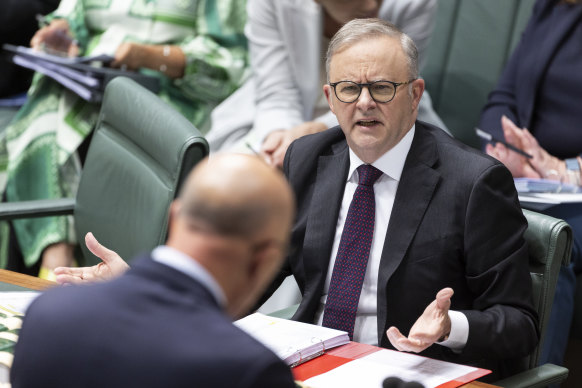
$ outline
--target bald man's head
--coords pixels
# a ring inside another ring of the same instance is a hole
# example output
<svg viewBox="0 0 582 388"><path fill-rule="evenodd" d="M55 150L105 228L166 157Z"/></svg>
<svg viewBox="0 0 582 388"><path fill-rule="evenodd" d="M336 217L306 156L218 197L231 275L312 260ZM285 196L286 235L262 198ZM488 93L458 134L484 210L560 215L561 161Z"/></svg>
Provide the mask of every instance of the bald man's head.
<svg viewBox="0 0 582 388"><path fill-rule="evenodd" d="M222 288L227 298L227 311L233 318L246 313L262 293L280 267L290 235L290 230L294 215L294 201L292 191L282 174L255 156L231 154L217 154L199 164L189 176L177 200L172 205L168 245L187 254L206 268Z"/></svg>
<svg viewBox="0 0 582 388"><path fill-rule="evenodd" d="M293 196L288 184L281 173L267 165L257 157L240 154L217 154L199 164L189 176L179 196L181 204L181 215L185 216L192 224L219 235L230 236L250 237L267 222L269 218L280 217L284 223L294 208Z"/></svg>

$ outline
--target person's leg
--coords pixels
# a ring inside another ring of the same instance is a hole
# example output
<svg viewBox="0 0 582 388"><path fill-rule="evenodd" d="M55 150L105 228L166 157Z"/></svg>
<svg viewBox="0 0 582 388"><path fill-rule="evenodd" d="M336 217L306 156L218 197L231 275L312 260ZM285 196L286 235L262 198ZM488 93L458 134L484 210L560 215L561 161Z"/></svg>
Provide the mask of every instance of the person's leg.
<svg viewBox="0 0 582 388"><path fill-rule="evenodd" d="M576 278L573 269L573 263L568 266L562 266L559 275L554 299L547 328L540 358L539 364L551 363L557 365L563 365L565 351L568 343L570 328L572 321L574 306L574 296L576 285Z"/></svg>

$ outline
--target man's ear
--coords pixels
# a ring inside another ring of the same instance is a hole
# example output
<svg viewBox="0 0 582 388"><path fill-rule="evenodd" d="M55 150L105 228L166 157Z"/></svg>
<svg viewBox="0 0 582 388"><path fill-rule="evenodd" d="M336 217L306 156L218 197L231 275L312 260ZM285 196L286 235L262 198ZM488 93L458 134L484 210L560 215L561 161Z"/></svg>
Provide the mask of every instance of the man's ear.
<svg viewBox="0 0 582 388"><path fill-rule="evenodd" d="M334 110L333 101L333 89L330 85L326 84L324 85L323 86L323 90L329 106L331 111L335 114Z"/></svg>
<svg viewBox="0 0 582 388"><path fill-rule="evenodd" d="M412 86L412 107L415 111L418 107L423 93L425 89L425 83L423 79L420 78L412 82L411 88Z"/></svg>
<svg viewBox="0 0 582 388"><path fill-rule="evenodd" d="M179 213L181 209L181 203L179 199L174 199L170 205L170 207L168 213L168 225L171 226L174 220L175 221L178 217Z"/></svg>

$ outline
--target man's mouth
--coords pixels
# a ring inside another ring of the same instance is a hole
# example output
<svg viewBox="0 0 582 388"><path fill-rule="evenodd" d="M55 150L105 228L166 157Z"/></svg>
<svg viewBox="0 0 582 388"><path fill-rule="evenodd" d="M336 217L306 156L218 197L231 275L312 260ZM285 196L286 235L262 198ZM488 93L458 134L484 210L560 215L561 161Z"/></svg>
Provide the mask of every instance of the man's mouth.
<svg viewBox="0 0 582 388"><path fill-rule="evenodd" d="M379 124L379 121L375 120L360 120L356 122L357 125L362 126L368 127L373 126Z"/></svg>

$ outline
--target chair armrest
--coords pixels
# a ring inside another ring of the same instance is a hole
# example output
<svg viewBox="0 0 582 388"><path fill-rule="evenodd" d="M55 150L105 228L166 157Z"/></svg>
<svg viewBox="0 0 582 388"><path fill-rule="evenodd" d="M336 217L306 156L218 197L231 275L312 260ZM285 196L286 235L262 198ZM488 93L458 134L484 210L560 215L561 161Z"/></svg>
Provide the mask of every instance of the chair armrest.
<svg viewBox="0 0 582 388"><path fill-rule="evenodd" d="M517 374L499 381L492 383L495 385L506 388L539 388L548 386L550 384L557 384L563 382L567 377L569 372L568 369L563 367L552 364L544 364L537 367Z"/></svg>
<svg viewBox="0 0 582 388"><path fill-rule="evenodd" d="M30 218L73 214L75 206L75 198L61 198L57 199L40 200L16 202L6 202L0 203L0 220L9 220L21 218Z"/></svg>

